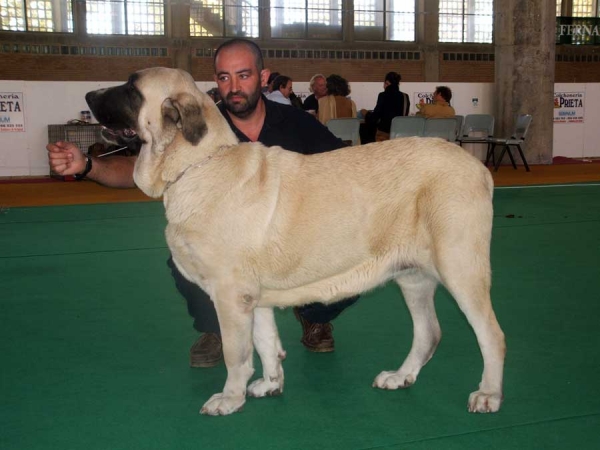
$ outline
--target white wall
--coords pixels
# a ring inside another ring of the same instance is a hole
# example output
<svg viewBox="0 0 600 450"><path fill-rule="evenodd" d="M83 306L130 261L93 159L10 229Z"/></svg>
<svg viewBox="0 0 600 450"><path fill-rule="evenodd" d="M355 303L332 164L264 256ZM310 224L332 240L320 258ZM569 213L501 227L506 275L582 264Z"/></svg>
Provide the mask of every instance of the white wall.
<svg viewBox="0 0 600 450"><path fill-rule="evenodd" d="M122 83L96 82L50 82L0 81L0 92L23 92L25 132L0 132L0 176L48 175L49 171L45 146L47 142L47 125L65 123L72 119L79 119L79 111L88 109L84 97L87 91ZM600 157L600 149L596 144L600 139L600 128L595 124L600 123L600 109L589 107L585 109L585 122L574 124L554 124L554 156L583 157ZM493 85L488 83L448 83L453 92L453 105L458 114L493 113ZM352 97L358 108L372 109L375 105L377 96L383 89L382 83L351 83ZM600 84L557 84L555 91L585 92L585 105L600 105ZM437 83L401 83L401 89L411 97L411 113L415 112L415 92L433 92ZM294 82L294 90L300 94L308 94L308 82ZM472 145L468 150L483 160L483 146ZM199 82L197 87L205 91L215 86L214 82ZM473 103L472 98L478 98L478 104Z"/></svg>
<svg viewBox="0 0 600 450"><path fill-rule="evenodd" d="M79 119L79 111L88 109L84 97L86 92L103 87L107 87L121 83L91 82L42 82L0 81L0 92L23 92L25 132L0 132L0 176L45 175L49 174L49 169L45 147L48 140L47 125L65 123L72 119Z"/></svg>

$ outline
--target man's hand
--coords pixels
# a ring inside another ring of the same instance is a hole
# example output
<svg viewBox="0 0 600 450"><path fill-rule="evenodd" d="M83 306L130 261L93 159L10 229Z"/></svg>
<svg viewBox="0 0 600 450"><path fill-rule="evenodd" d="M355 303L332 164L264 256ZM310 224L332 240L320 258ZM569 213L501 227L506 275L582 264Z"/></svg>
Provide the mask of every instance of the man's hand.
<svg viewBox="0 0 600 450"><path fill-rule="evenodd" d="M49 164L52 171L60 175L74 175L84 171L86 164L86 160L84 155L80 149L75 144L68 142L58 141L60 142L52 143L47 145Z"/></svg>

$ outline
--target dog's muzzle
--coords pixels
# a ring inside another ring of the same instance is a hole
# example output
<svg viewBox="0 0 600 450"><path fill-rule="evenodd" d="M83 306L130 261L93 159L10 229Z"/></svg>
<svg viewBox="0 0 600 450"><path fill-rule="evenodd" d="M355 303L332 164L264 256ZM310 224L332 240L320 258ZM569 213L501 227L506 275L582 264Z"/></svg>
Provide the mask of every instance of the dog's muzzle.
<svg viewBox="0 0 600 450"><path fill-rule="evenodd" d="M113 141L118 141L120 142L127 141L138 138L137 133L132 129L127 129L117 130L106 127L102 127L102 135L106 140Z"/></svg>

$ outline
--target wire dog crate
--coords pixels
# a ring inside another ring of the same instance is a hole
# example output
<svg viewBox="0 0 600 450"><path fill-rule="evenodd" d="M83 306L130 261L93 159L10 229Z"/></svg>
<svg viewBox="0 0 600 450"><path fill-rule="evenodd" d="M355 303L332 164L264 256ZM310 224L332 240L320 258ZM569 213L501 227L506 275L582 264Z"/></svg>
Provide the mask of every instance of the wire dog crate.
<svg viewBox="0 0 600 450"><path fill-rule="evenodd" d="M60 141L68 141L74 143L81 149L83 153L87 154L89 147L96 143L102 143L103 139L101 134L102 126L98 124L58 124L56 125L48 125L48 135L49 143Z"/></svg>

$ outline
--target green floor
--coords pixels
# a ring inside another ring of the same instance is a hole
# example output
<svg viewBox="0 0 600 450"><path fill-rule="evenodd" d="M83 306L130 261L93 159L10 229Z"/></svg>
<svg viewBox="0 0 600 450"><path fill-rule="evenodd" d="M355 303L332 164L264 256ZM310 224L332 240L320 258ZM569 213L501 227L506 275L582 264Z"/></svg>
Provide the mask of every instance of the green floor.
<svg viewBox="0 0 600 450"><path fill-rule="evenodd" d="M482 364L475 336L446 290L440 289L435 300L444 336L437 353L411 389L389 392L372 389L371 382L382 369L396 369L411 345L411 323L397 288L391 284L367 295L335 322L336 353L311 355L299 343L300 329L290 310L276 313L286 351L286 391L282 397L248 400L242 413L218 418L198 415L198 410L211 394L220 391L226 375L224 365L213 369L189 369L187 352L196 337L182 299L178 296L165 263L169 253L164 241L162 204L147 203L3 209L0 213L0 449L326 449L600 449L600 185L498 189L495 196L495 223L492 254L494 307L507 338L504 406L498 414L477 415L466 413L467 398L480 379Z"/></svg>

